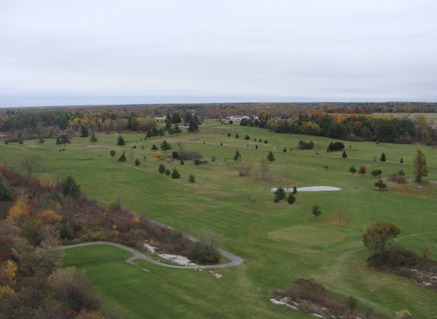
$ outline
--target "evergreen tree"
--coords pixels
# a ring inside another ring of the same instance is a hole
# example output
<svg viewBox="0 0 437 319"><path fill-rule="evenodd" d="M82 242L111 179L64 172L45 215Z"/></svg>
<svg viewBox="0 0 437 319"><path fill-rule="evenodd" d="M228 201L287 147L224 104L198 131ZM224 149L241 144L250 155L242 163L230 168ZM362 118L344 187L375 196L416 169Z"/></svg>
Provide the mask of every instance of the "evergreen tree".
<svg viewBox="0 0 437 319"><path fill-rule="evenodd" d="M182 132L178 124L175 124L174 127L173 131L175 132L173 133L177 135L182 133Z"/></svg>
<svg viewBox="0 0 437 319"><path fill-rule="evenodd" d="M374 186L377 187L378 187L379 191L380 190L384 188L387 188L387 186L380 177L378 180L374 182Z"/></svg>
<svg viewBox="0 0 437 319"><path fill-rule="evenodd" d="M321 215L321 211L319 206L318 205L314 205L312 209L312 213L315 217L317 221L318 220L318 216Z"/></svg>
<svg viewBox="0 0 437 319"><path fill-rule="evenodd" d="M95 137L95 133L92 133L92 135L90 139L91 144L92 143L96 143L98 140L96 136Z"/></svg>
<svg viewBox="0 0 437 319"><path fill-rule="evenodd" d="M283 151L284 153L288 151L287 150L284 146Z"/></svg>
<svg viewBox="0 0 437 319"><path fill-rule="evenodd" d="M235 138L239 138L239 134L237 133L236 132Z"/></svg>
<svg viewBox="0 0 437 319"><path fill-rule="evenodd" d="M158 150L158 148L154 143L151 148L151 150L156 151L154 150Z"/></svg>
<svg viewBox="0 0 437 319"><path fill-rule="evenodd" d="M250 138L249 134L248 136L247 134L245 137L245 140L249 140Z"/></svg>
<svg viewBox="0 0 437 319"><path fill-rule="evenodd" d="M124 138L120 135L119 134L117 141L117 145L124 146L122 145L126 145L125 144Z"/></svg>
<svg viewBox="0 0 437 319"><path fill-rule="evenodd" d="M384 162L385 160L386 162L386 157L385 153L382 153L380 159L380 161Z"/></svg>
<svg viewBox="0 0 437 319"><path fill-rule="evenodd" d="M135 161L135 166L139 166L140 165L140 161L141 160L137 159Z"/></svg>
<svg viewBox="0 0 437 319"><path fill-rule="evenodd" d="M84 126L82 124L81 128L81 132L80 137L82 138L87 137L89 136L88 131L88 129Z"/></svg>
<svg viewBox="0 0 437 319"><path fill-rule="evenodd" d="M62 191L65 196L69 195L73 197L78 197L80 193L80 185L78 185L75 181L72 176L67 176L61 183L61 187Z"/></svg>
<svg viewBox="0 0 437 319"><path fill-rule="evenodd" d="M236 161L241 160L241 156L238 150L236 150L236 152L234 156L234 161Z"/></svg>
<svg viewBox="0 0 437 319"><path fill-rule="evenodd" d="M274 193L274 202L277 203L280 201L285 199L286 198L286 194L285 190L281 187L278 187Z"/></svg>
<svg viewBox="0 0 437 319"><path fill-rule="evenodd" d="M168 169L166 169L165 173L168 177L171 173L172 172Z"/></svg>
<svg viewBox="0 0 437 319"><path fill-rule="evenodd" d="M343 151L342 156L342 158L347 158L347 154L346 151Z"/></svg>
<svg viewBox="0 0 437 319"><path fill-rule="evenodd" d="M353 165L349 168L349 172L353 174L354 175L357 171L357 170Z"/></svg>
<svg viewBox="0 0 437 319"><path fill-rule="evenodd" d="M126 160L125 152L123 150L123 152L119 159L118 158L118 162L125 162Z"/></svg>
<svg viewBox="0 0 437 319"><path fill-rule="evenodd" d="M166 152L166 151L171 149L171 147L170 143L168 143L165 139L161 144L161 150Z"/></svg>
<svg viewBox="0 0 437 319"><path fill-rule="evenodd" d="M175 168L173 168L173 170L171 174L171 178L173 179L177 179L180 178L180 175L177 169Z"/></svg>
<svg viewBox="0 0 437 319"><path fill-rule="evenodd" d="M164 164L161 163L159 166L158 170L160 174L161 172L161 174L165 173L166 169L164 165Z"/></svg>
<svg viewBox="0 0 437 319"><path fill-rule="evenodd" d="M289 204L293 204L296 200L295 196L291 193L290 193L287 198L288 205Z"/></svg>
<svg viewBox="0 0 437 319"><path fill-rule="evenodd" d="M275 161L275 158L272 152L269 152L268 156L267 154L267 159L270 163L271 162Z"/></svg>
<svg viewBox="0 0 437 319"><path fill-rule="evenodd" d="M196 182L195 181L195 178L193 174L190 174L189 178L189 182L192 183Z"/></svg>
<svg viewBox="0 0 437 319"><path fill-rule="evenodd" d="M56 140L56 145L64 145L64 147L67 143L70 144L71 142L69 136L67 134L63 134L59 136Z"/></svg>

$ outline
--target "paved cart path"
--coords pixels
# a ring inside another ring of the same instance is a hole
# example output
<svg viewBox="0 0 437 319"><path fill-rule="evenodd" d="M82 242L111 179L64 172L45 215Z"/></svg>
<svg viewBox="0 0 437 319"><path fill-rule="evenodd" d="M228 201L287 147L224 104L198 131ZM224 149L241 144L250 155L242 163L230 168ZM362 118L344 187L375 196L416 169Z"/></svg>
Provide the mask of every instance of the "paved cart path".
<svg viewBox="0 0 437 319"><path fill-rule="evenodd" d="M66 249L96 245L106 245L111 246L128 251L134 255L125 261L136 266L133 261L139 259L141 259L156 265L169 268L184 269L211 269L224 268L231 267L239 265L243 263L243 259L237 256L218 248L220 254L231 260L231 262L225 264L211 265L180 266L176 265L165 264L155 260L139 251L135 249L122 244L110 242L102 241L98 241L94 242L89 242L70 245L58 247L58 249ZM196 241L193 237L187 236L189 239Z"/></svg>

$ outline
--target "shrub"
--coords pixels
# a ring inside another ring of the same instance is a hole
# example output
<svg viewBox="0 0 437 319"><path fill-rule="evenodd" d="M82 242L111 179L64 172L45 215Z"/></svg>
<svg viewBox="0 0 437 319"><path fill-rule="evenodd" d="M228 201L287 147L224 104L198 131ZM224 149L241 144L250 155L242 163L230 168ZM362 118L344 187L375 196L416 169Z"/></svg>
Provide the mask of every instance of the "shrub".
<svg viewBox="0 0 437 319"><path fill-rule="evenodd" d="M165 173L167 176L171 175L171 171L168 169L166 169Z"/></svg>
<svg viewBox="0 0 437 319"><path fill-rule="evenodd" d="M137 159L135 161L135 166L139 166L140 165L140 161L141 160Z"/></svg>
<svg viewBox="0 0 437 319"><path fill-rule="evenodd" d="M249 176L251 173L253 166L253 162L251 161L241 161L239 164L239 176L243 177L245 176Z"/></svg>
<svg viewBox="0 0 437 319"><path fill-rule="evenodd" d="M184 149L179 149L178 154L180 159L187 160L192 160L197 159L195 158L202 159L203 158L202 154L196 151L188 151Z"/></svg>
<svg viewBox="0 0 437 319"><path fill-rule="evenodd" d="M187 258L196 263L203 264L215 264L219 262L220 258L220 254L217 248L219 243L218 239L214 233L210 231L203 233L200 239L191 246L187 253Z"/></svg>
<svg viewBox="0 0 437 319"><path fill-rule="evenodd" d="M77 272L73 267L63 269L56 269L49 277L47 281L48 286L57 292L60 298L64 300L72 309L78 312L83 309L92 310L97 310L99 307L99 300L92 293L92 288L90 283L83 272Z"/></svg>
<svg viewBox="0 0 437 319"><path fill-rule="evenodd" d="M382 171L378 169L375 169L371 171L371 175L375 177L380 176L382 173Z"/></svg>
<svg viewBox="0 0 437 319"><path fill-rule="evenodd" d="M245 138L245 140L250 140L250 136L248 135L246 135Z"/></svg>
<svg viewBox="0 0 437 319"><path fill-rule="evenodd" d="M109 152L111 157L114 157L116 153L116 151L112 149L113 150L109 150L111 151Z"/></svg>
<svg viewBox="0 0 437 319"><path fill-rule="evenodd" d="M1 174L0 176L0 201L9 201L13 200L14 196L11 190L4 184L3 183L1 179Z"/></svg>
<svg viewBox="0 0 437 319"><path fill-rule="evenodd" d="M327 152L339 151L344 149L345 148L343 143L341 142L332 142L328 145Z"/></svg>
<svg viewBox="0 0 437 319"><path fill-rule="evenodd" d="M195 165L200 165L200 160L197 158L195 158L193 162L194 162Z"/></svg>
<svg viewBox="0 0 437 319"><path fill-rule="evenodd" d="M162 155L163 154L159 151L157 151L154 155L155 158L159 160L160 158L161 160Z"/></svg>
<svg viewBox="0 0 437 319"><path fill-rule="evenodd" d="M353 165L349 168L349 172L353 174L354 175L357 171L357 170Z"/></svg>
<svg viewBox="0 0 437 319"><path fill-rule="evenodd" d="M304 150L309 149L313 149L314 145L315 144L311 141L308 143L302 140L300 140L298 144L299 145L299 149Z"/></svg>
<svg viewBox="0 0 437 319"><path fill-rule="evenodd" d="M237 134L236 132L235 138L239 138L238 132Z"/></svg>
<svg viewBox="0 0 437 319"><path fill-rule="evenodd" d="M294 203L296 200L295 196L291 193L290 193L287 198L288 205L289 204L294 204Z"/></svg>

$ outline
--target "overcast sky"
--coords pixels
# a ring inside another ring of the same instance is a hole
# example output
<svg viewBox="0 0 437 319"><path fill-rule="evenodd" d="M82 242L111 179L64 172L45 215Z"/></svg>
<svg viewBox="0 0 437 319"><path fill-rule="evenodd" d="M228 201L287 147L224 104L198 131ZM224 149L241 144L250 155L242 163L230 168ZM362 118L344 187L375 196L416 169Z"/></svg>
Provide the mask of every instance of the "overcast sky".
<svg viewBox="0 0 437 319"><path fill-rule="evenodd" d="M0 0L0 107L50 105L117 104L178 102L303 101L437 101L437 0L247 0L123 0Z"/></svg>

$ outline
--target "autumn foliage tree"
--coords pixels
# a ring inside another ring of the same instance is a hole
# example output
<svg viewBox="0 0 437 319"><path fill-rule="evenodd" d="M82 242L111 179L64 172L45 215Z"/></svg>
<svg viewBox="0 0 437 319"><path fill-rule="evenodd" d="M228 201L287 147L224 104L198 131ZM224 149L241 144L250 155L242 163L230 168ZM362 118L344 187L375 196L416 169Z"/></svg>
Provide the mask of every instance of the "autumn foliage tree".
<svg viewBox="0 0 437 319"><path fill-rule="evenodd" d="M364 246L370 250L375 252L379 256L379 260L382 261L384 257L386 246L389 243L400 234L400 230L397 226L392 223L388 222L378 222L368 227L363 236L363 242Z"/></svg>
<svg viewBox="0 0 437 319"><path fill-rule="evenodd" d="M417 183L421 183L422 181L422 177L426 177L428 174L428 169L425 156L422 151L418 150L417 149L417 153L413 163L414 165L414 169L415 179Z"/></svg>
<svg viewBox="0 0 437 319"><path fill-rule="evenodd" d="M362 176L364 176L366 174L367 170L365 166L360 166L358 170L358 173Z"/></svg>

